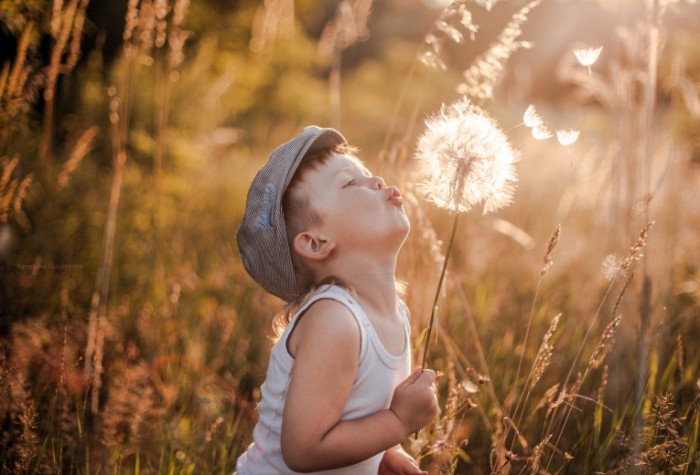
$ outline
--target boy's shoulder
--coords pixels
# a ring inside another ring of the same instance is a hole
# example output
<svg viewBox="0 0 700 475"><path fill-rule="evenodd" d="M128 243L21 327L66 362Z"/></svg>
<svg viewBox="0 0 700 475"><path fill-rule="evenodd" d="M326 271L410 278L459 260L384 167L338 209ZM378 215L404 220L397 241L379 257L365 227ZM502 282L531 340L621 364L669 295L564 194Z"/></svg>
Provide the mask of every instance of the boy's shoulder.
<svg viewBox="0 0 700 475"><path fill-rule="evenodd" d="M304 345L321 340L333 346L343 347L347 345L357 348L360 341L360 329L356 318L349 306L338 300L326 296L317 299L310 303L303 313L296 316L294 328L289 338L289 348L293 354L294 349L300 345Z"/></svg>

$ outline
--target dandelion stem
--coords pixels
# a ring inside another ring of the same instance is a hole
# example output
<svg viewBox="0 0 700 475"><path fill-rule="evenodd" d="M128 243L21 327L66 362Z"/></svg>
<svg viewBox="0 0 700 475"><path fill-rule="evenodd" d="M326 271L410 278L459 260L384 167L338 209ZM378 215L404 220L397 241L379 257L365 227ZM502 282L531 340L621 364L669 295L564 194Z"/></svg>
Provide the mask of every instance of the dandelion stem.
<svg viewBox="0 0 700 475"><path fill-rule="evenodd" d="M441 273L435 295L428 327L425 340L425 346L422 359L421 367L425 368L432 330L437 309L437 304L446 272L448 261L454 244L458 222L460 214L461 213L457 212L454 219L451 234L446 253Z"/></svg>

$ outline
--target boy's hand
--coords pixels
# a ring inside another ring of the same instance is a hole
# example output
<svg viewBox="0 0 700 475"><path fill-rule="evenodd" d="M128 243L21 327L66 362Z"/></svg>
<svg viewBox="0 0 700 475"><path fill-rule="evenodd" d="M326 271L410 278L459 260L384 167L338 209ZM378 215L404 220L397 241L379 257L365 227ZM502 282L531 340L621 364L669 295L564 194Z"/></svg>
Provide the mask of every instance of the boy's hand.
<svg viewBox="0 0 700 475"><path fill-rule="evenodd" d="M386 450L380 465L378 475L426 475L429 473L421 470L417 462L399 446Z"/></svg>
<svg viewBox="0 0 700 475"><path fill-rule="evenodd" d="M417 367L412 374L396 387L389 409L394 413L404 427L407 435L418 431L434 419L438 412L438 408L434 385L436 377L435 372Z"/></svg>

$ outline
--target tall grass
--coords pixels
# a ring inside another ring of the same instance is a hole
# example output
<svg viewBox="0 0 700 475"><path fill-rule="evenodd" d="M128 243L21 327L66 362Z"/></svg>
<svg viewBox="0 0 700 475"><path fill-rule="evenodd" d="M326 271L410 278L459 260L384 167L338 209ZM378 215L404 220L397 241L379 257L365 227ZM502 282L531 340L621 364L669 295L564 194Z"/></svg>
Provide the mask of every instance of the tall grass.
<svg viewBox="0 0 700 475"><path fill-rule="evenodd" d="M409 45L407 57L388 55L383 68L402 72L399 87L386 94L386 77L370 67L340 71L340 53L372 29L370 2L354 2L351 11L340 6L320 41L328 56L317 56L315 40L288 27L290 2L266 2L257 9L242 7L233 21L250 31L249 51L217 55L217 39L201 38L188 50L187 1L128 2L121 54L106 74L97 52L76 68L87 2L55 0L43 23L28 22L17 31L17 54L0 72L0 243L2 334L0 349L0 454L3 473L229 473L250 440L270 346L270 320L280 303L255 286L242 269L233 241L247 185L272 144L283 141L303 122L343 121L343 132L369 156L377 148L373 167L403 189L413 228L400 257L400 277L407 282L417 361L431 310L438 309L428 361L439 373L441 416L405 444L429 473L696 473L700 459L700 386L697 350L700 265L697 246L700 212L694 193L699 182L689 142L674 141L664 116L683 113L693 80L677 69L666 75L663 50L677 43L664 26L664 10L654 1L637 29L630 27L589 71L566 50L556 74L572 88L567 101L539 108L549 123L581 129L580 141L563 148L553 140L537 141L520 124L526 105L504 99L499 81L513 55L527 46L527 24L544 4L494 5L490 12L471 2L457 0L439 13L421 45ZM463 216L445 267L450 216L418 198L411 156L421 119L449 95L467 93L497 117L521 152L519 189L513 205L494 216ZM474 20L511 8L501 34L469 66L454 68L454 56L484 32ZM66 134L56 100L62 75L79 85L78 126ZM35 61L37 25L48 25L52 52L43 66ZM274 95L275 108L257 104L240 92L249 89ZM656 100L669 76L683 99ZM335 73L328 89L305 71L314 67ZM363 96L394 114L358 109ZM295 70L289 51L312 58ZM444 285L435 302L435 288L444 268ZM336 112L325 114L324 103L336 104ZM32 121L33 107L41 112L42 121ZM379 119L382 131L365 130Z"/></svg>

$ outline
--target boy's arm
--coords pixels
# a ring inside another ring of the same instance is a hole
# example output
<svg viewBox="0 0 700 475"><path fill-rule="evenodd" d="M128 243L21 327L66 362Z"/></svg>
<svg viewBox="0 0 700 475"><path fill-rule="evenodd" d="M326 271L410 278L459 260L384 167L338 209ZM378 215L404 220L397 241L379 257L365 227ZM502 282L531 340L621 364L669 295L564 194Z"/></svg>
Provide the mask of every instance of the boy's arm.
<svg viewBox="0 0 700 475"><path fill-rule="evenodd" d="M355 420L341 421L340 418L356 375L359 357L360 335L355 319L345 306L333 300L320 300L312 305L295 327L289 349L296 359L285 404L282 428L282 453L286 464L293 470L301 472L322 470L351 465L371 457L398 444L410 434L420 429L434 417L437 411L434 392L431 387L434 377L434 372L417 370L396 388L391 408Z"/></svg>

